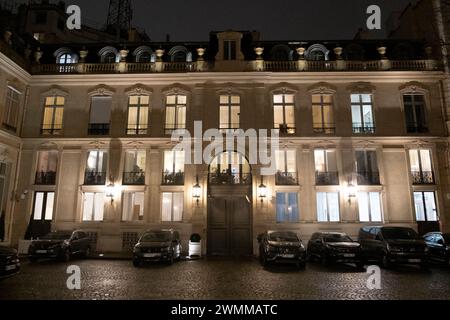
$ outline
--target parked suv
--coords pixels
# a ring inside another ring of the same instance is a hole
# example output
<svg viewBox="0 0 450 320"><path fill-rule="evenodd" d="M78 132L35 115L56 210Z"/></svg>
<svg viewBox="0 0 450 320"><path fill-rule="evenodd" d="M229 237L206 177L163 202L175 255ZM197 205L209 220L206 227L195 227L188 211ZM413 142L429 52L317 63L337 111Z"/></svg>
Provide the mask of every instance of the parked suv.
<svg viewBox="0 0 450 320"><path fill-rule="evenodd" d="M313 234L308 244L307 250L307 254L311 262L318 258L324 265L328 265L340 262L341 263L352 263L356 264L357 268L363 268L364 262L361 253L361 248L360 244L352 240L349 236L344 233L330 232L318 232Z"/></svg>
<svg viewBox="0 0 450 320"><path fill-rule="evenodd" d="M428 249L425 243L413 229L405 227L385 226L376 226L374 227L364 227L360 229L359 236L359 240L365 260L374 260L379 262L383 267L387 268L394 264L419 264L421 268L426 269L428 261L427 256Z"/></svg>
<svg viewBox="0 0 450 320"><path fill-rule="evenodd" d="M82 231L77 230L75 231L60 231L52 232L44 236L37 240L32 240L28 251L29 259L32 263L43 258L55 258L64 261L69 261L73 255L81 255L85 257L90 256L90 240L87 234Z"/></svg>
<svg viewBox="0 0 450 320"><path fill-rule="evenodd" d="M180 260L182 250L179 232L172 229L165 230L151 230L144 233L140 238L133 251L133 265L138 268L142 262L151 261L164 261L173 264L174 260Z"/></svg>
<svg viewBox="0 0 450 320"><path fill-rule="evenodd" d="M269 263L273 262L282 263L294 263L299 268L305 268L306 258L306 251L304 246L296 233L289 231L268 231L258 236L259 248L259 258L262 265L265 266Z"/></svg>
<svg viewBox="0 0 450 320"><path fill-rule="evenodd" d="M17 250L8 247L2 246L0 246L0 279L11 276L19 272L20 270L20 262L18 256Z"/></svg>
<svg viewBox="0 0 450 320"><path fill-rule="evenodd" d="M446 265L450 265L450 234L448 233L435 232L431 232L424 235L423 237L428 247L429 251L429 259Z"/></svg>

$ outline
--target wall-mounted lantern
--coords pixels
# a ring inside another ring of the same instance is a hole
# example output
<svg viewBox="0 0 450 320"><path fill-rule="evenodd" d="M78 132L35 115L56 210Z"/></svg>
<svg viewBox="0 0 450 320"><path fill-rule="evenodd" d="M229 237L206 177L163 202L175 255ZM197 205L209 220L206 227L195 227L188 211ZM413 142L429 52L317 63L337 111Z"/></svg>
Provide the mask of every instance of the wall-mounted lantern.
<svg viewBox="0 0 450 320"><path fill-rule="evenodd" d="M199 202L201 195L201 187L199 183L198 176L197 174L196 179L196 183L193 187L192 194L193 197L196 201L197 206L199 206Z"/></svg>
<svg viewBox="0 0 450 320"><path fill-rule="evenodd" d="M261 176L261 183L258 188L258 197L260 198L261 202L262 203L267 196L267 187L263 182L263 176Z"/></svg>

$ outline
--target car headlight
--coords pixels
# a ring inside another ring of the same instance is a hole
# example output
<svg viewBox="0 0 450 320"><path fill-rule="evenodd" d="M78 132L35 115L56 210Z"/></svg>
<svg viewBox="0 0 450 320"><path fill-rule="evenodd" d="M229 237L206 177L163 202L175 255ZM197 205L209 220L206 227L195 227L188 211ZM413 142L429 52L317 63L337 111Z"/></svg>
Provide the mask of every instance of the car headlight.
<svg viewBox="0 0 450 320"><path fill-rule="evenodd" d="M137 253L141 251L141 248L139 246L135 246L133 249L133 253Z"/></svg>

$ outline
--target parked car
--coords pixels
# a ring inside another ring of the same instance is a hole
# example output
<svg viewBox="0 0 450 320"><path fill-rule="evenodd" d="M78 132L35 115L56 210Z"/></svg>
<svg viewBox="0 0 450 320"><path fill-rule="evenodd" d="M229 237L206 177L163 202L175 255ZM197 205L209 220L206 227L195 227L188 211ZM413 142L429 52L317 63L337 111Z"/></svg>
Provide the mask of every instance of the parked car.
<svg viewBox="0 0 450 320"><path fill-rule="evenodd" d="M426 269L428 264L427 254L428 250L424 240L420 238L416 231L411 228L391 226L376 226L374 227L364 227L360 229L359 235L359 239L364 257L367 261L376 261L386 268L388 268L393 264L413 264L420 265L421 269Z"/></svg>
<svg viewBox="0 0 450 320"><path fill-rule="evenodd" d="M299 268L305 268L306 260L306 251L304 245L295 232L287 231L267 231L258 236L259 248L259 258L262 265L266 266L270 263L294 263Z"/></svg>
<svg viewBox="0 0 450 320"><path fill-rule="evenodd" d="M316 259L320 260L324 265L328 265L336 263L352 263L356 264L357 268L363 268L364 262L361 252L361 247L359 243L354 241L345 233L329 232L317 232L312 235L307 247L307 255L311 262Z"/></svg>
<svg viewBox="0 0 450 320"><path fill-rule="evenodd" d="M11 276L19 272L20 270L20 263L17 250L8 247L2 246L0 246L0 279Z"/></svg>
<svg viewBox="0 0 450 320"><path fill-rule="evenodd" d="M138 268L143 262L160 261L168 262L169 264L173 264L174 260L180 260L182 249L179 232L172 229L162 230L151 230L144 233L140 238L133 250L133 265Z"/></svg>
<svg viewBox="0 0 450 320"><path fill-rule="evenodd" d="M32 262L45 258L54 258L63 261L69 261L73 255L81 255L85 257L89 256L91 248L90 245L90 240L87 234L82 231L77 230L75 231L60 231L52 232L44 236L37 240L33 240L31 243L28 251L29 259Z"/></svg>
<svg viewBox="0 0 450 320"><path fill-rule="evenodd" d="M430 260L447 265L450 265L450 233L434 232L430 232L423 236L425 242L429 249L428 256Z"/></svg>

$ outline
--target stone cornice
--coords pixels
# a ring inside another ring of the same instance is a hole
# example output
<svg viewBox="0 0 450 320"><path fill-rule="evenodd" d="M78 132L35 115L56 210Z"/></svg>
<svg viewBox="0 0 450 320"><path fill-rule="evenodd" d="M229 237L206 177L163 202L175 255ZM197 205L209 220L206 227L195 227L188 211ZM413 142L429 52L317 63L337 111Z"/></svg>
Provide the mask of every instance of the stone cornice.
<svg viewBox="0 0 450 320"><path fill-rule="evenodd" d="M26 71L12 60L7 57L7 56L0 52L0 69L4 70L7 73L9 73L13 75L26 84L28 84L31 80L32 76Z"/></svg>

